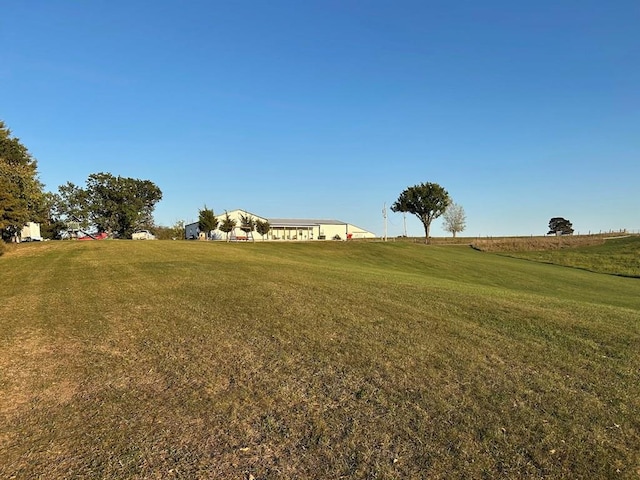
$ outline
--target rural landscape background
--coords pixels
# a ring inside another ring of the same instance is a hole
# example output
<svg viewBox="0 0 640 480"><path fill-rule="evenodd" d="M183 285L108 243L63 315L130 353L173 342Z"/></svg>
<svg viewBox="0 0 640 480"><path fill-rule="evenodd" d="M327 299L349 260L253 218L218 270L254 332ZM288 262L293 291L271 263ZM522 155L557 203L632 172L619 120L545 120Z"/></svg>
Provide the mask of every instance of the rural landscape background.
<svg viewBox="0 0 640 480"><path fill-rule="evenodd" d="M637 0L443 1L439 0L97 1L4 2L0 22L0 246L0 479L322 479L640 479L640 131L640 11Z"/></svg>
<svg viewBox="0 0 640 480"><path fill-rule="evenodd" d="M46 242L10 245L0 261L0 478L213 478L260 479L320 478L639 478L640 467L640 236L628 236L571 246L571 238L521 239L521 247L479 244L424 245L410 241L381 242L249 243L126 240Z"/></svg>
<svg viewBox="0 0 640 480"><path fill-rule="evenodd" d="M219 214L239 208L270 218L340 219L383 236L383 203L391 204L405 187L424 181L440 183L467 212L466 237L543 235L550 217L569 218L578 234L640 229L639 219L640 81L640 13L636 0L538 0L534 2L495 0L452 2L437 0L242 0L230 2L159 0L118 0L90 2L57 0L42 2L7 2L0 20L0 39L8 46L0 70L0 117L38 160L39 178L49 193L70 182L83 187L89 175L99 173L152 181L164 194L154 213L157 225L172 226L177 221L194 222L204 204ZM388 215L389 236L422 236L422 224L412 216ZM446 236L437 221L432 235Z"/></svg>

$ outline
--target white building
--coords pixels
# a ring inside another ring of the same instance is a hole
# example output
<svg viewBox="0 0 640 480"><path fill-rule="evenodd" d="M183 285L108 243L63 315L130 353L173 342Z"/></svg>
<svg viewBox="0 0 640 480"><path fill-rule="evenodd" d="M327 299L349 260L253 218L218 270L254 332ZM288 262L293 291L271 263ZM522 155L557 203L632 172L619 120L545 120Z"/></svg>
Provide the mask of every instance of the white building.
<svg viewBox="0 0 640 480"><path fill-rule="evenodd" d="M264 236L264 240L293 240L297 241L316 240L342 240L362 238L375 238L375 234L351 224L336 220L267 218L239 209L228 211L229 218L236 222L236 226L229 234L229 240L240 240L263 239L255 230L247 235L241 228L241 216L250 217L255 221L267 221L270 226L269 232ZM185 226L185 239L195 239L207 236L201 235L198 222L194 222ZM213 239L224 240L228 236L218 228L209 234ZM215 215L220 223L226 218L226 214Z"/></svg>

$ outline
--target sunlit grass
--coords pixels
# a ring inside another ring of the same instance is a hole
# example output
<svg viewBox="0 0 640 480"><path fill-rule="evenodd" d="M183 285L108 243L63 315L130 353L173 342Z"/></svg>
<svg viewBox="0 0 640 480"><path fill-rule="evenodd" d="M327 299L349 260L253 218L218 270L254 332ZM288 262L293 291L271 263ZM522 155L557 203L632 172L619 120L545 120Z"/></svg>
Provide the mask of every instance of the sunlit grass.
<svg viewBox="0 0 640 480"><path fill-rule="evenodd" d="M640 467L640 285L636 279L609 276L482 253L461 246L442 247L405 243L228 244L224 243L111 241L33 244L9 251L0 260L0 457L0 477L37 478L419 478L635 478Z"/></svg>
<svg viewBox="0 0 640 480"><path fill-rule="evenodd" d="M636 277L640 277L640 236L636 235L609 239L593 246L579 246L560 250L542 250L522 252L511 252L510 255L537 261L584 269L595 272Z"/></svg>

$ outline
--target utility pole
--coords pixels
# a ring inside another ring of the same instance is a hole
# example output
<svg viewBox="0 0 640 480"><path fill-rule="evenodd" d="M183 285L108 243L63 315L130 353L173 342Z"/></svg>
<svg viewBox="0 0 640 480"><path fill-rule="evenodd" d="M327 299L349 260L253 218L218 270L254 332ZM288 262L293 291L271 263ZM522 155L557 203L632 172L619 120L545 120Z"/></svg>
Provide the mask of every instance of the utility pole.
<svg viewBox="0 0 640 480"><path fill-rule="evenodd" d="M405 239L407 236L406 217L406 212L403 212L403 218L404 234Z"/></svg>
<svg viewBox="0 0 640 480"><path fill-rule="evenodd" d="M382 210L384 221L384 240L386 243L387 239L387 218L386 205L386 201L383 206L383 210Z"/></svg>

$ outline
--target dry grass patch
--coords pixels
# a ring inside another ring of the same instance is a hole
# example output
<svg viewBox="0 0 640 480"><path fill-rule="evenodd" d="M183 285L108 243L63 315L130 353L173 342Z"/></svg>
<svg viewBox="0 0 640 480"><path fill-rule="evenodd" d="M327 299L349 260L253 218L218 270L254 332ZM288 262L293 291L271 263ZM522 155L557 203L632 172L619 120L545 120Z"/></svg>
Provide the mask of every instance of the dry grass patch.
<svg viewBox="0 0 640 480"><path fill-rule="evenodd" d="M571 248L556 250L558 249L530 251L525 250L509 252L510 256L524 259L582 269L594 272L633 277L640 277L640 236L635 235L625 237L609 238L595 245L576 245Z"/></svg>
<svg viewBox="0 0 640 480"><path fill-rule="evenodd" d="M59 242L51 242L47 241L45 242L12 243L2 243L5 250L3 255L6 257L31 257L35 255L40 255L57 248L56 245Z"/></svg>
<svg viewBox="0 0 640 480"><path fill-rule="evenodd" d="M2 399L0 403L0 425L8 425L28 413L33 407L49 409L68 404L72 399L78 388L78 384L66 375L71 359L76 353L78 346L70 342L52 342L48 336L37 330L21 330L8 342L3 342L3 348L0 352L0 388L2 392ZM16 432L6 431L0 443L0 449L15 439Z"/></svg>
<svg viewBox="0 0 640 480"><path fill-rule="evenodd" d="M488 252L510 252L533 251L556 250L569 248L602 245L605 241L605 237L600 235L595 235L591 236L559 236L537 237L520 237L489 239L477 239L471 242L472 247L478 250Z"/></svg>

